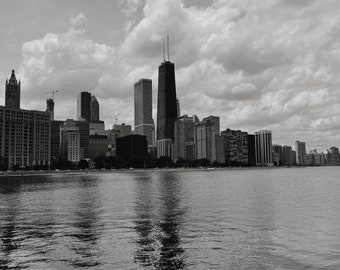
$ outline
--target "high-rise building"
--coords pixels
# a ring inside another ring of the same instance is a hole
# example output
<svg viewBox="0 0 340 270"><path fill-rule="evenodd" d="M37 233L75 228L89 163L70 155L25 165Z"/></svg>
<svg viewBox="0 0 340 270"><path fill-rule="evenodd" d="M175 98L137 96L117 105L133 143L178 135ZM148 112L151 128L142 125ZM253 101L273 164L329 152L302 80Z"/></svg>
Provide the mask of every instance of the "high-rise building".
<svg viewBox="0 0 340 270"><path fill-rule="evenodd" d="M169 139L174 140L174 124L177 117L177 105L175 75L175 68L174 64L169 61L165 61L159 66L158 89L158 93L157 116L157 140L165 139Z"/></svg>
<svg viewBox="0 0 340 270"><path fill-rule="evenodd" d="M284 157L283 154L283 150L281 145L275 144L273 146L273 152L277 154L277 164L275 165L280 166L283 164Z"/></svg>
<svg viewBox="0 0 340 270"><path fill-rule="evenodd" d="M291 146L288 146L286 145L282 147L283 161L283 165L285 166L289 166L293 165L292 155L292 153L293 155Z"/></svg>
<svg viewBox="0 0 340 270"><path fill-rule="evenodd" d="M179 118L181 114L180 113L180 104L178 99L176 99L177 109L177 115Z"/></svg>
<svg viewBox="0 0 340 270"><path fill-rule="evenodd" d="M37 165L50 165L50 113L41 111L23 110L20 109L20 81L18 84L13 70L10 80L6 82L6 106L0 106L0 157L4 164L11 170L16 167L31 167Z"/></svg>
<svg viewBox="0 0 340 270"><path fill-rule="evenodd" d="M332 156L331 161L329 165L338 166L340 165L340 159L339 148L335 147L331 147L329 153L330 151L331 158Z"/></svg>
<svg viewBox="0 0 340 270"><path fill-rule="evenodd" d="M90 108L91 114L91 121L99 121L100 117L99 112L100 111L99 108L99 103L96 97L95 96L91 96Z"/></svg>
<svg viewBox="0 0 340 270"><path fill-rule="evenodd" d="M107 135L94 134L89 136L89 158L92 160L99 156L105 155L108 149L108 140Z"/></svg>
<svg viewBox="0 0 340 270"><path fill-rule="evenodd" d="M64 124L64 121L57 121L53 120L52 122L51 120L51 128L50 135L51 137L50 142L50 146L51 150L50 151L50 155L51 165L54 166L60 163L61 155L60 149L61 145L61 138L60 136L61 128Z"/></svg>
<svg viewBox="0 0 340 270"><path fill-rule="evenodd" d="M296 141L295 144L296 159L296 163L303 166L306 165L306 146L305 142Z"/></svg>
<svg viewBox="0 0 340 270"><path fill-rule="evenodd" d="M11 76L9 80L6 79L5 94L5 107L8 109L20 109L20 91L21 85L20 80L18 83L17 81L14 72L14 70L12 70L12 72Z"/></svg>
<svg viewBox="0 0 340 270"><path fill-rule="evenodd" d="M157 140L156 146L157 148L157 158L164 157L162 156L169 157L172 159L173 159L173 141L170 139L163 139L161 140Z"/></svg>
<svg viewBox="0 0 340 270"><path fill-rule="evenodd" d="M205 118L200 122L195 124L194 129L195 153L196 159L207 159L211 162L216 160L216 144L215 139L216 139L215 135L220 135L220 126L219 117L215 116L210 116Z"/></svg>
<svg viewBox="0 0 340 270"><path fill-rule="evenodd" d="M256 164L256 157L255 140L255 135L251 134L248 134L248 165L251 166L255 166Z"/></svg>
<svg viewBox="0 0 340 270"><path fill-rule="evenodd" d="M154 126L154 122L152 118L152 80L148 79L141 79L134 84L134 99L135 117L134 122L135 120L135 134L145 135L147 138L148 146L150 147L155 145L154 131L155 127Z"/></svg>
<svg viewBox="0 0 340 270"><path fill-rule="evenodd" d="M50 98L51 99L47 99L46 102L46 112L49 112L51 117L51 120L54 120L54 104L55 106L54 100Z"/></svg>
<svg viewBox="0 0 340 270"><path fill-rule="evenodd" d="M80 120L90 121L91 119L91 94L88 92L82 92L78 95L77 100L77 119Z"/></svg>
<svg viewBox="0 0 340 270"><path fill-rule="evenodd" d="M174 159L176 160L180 158L184 159L185 160L193 160L194 158L194 124L196 120L196 116L190 117L186 116L188 115L184 115L176 119L174 129L175 134L174 135Z"/></svg>
<svg viewBox="0 0 340 270"><path fill-rule="evenodd" d="M272 135L271 131L267 130L262 130L260 131L255 133L255 141L256 161L256 165L261 166L272 166L273 164L273 156L272 139Z"/></svg>
<svg viewBox="0 0 340 270"><path fill-rule="evenodd" d="M80 160L82 160L88 158L89 158L89 122L85 121L76 121L76 126L77 126L79 130L80 146Z"/></svg>
<svg viewBox="0 0 340 270"><path fill-rule="evenodd" d="M115 139L123 137L130 135L131 135L131 125L128 125L124 123L120 124L114 124L113 129L114 129Z"/></svg>
<svg viewBox="0 0 340 270"><path fill-rule="evenodd" d="M76 121L75 121L71 119L67 119L61 128L61 157L62 161L68 161L72 162L77 163L81 160L80 153L80 132L78 127Z"/></svg>
<svg viewBox="0 0 340 270"><path fill-rule="evenodd" d="M240 164L247 165L248 163L248 133L240 130L236 130L226 129L226 130L221 132L221 136L223 137L224 141L224 145L223 145L225 156L225 163L228 165L233 165Z"/></svg>

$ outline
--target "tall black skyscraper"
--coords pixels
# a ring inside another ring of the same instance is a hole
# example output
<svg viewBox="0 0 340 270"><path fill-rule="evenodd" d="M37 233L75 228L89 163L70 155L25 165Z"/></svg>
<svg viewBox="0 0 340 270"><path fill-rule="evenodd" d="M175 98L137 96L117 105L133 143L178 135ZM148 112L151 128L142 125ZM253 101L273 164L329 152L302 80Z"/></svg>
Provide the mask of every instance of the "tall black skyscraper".
<svg viewBox="0 0 340 270"><path fill-rule="evenodd" d="M170 62L169 55L169 41L168 43L168 61L164 61L159 67L158 90L158 96L157 119L157 140L166 139L170 139L174 140L174 124L177 117L178 117L177 112L176 84L175 81L175 68L174 64Z"/></svg>
<svg viewBox="0 0 340 270"><path fill-rule="evenodd" d="M12 70L12 73L10 78L9 81L6 80L5 102L5 107L9 109L20 109L20 86L21 86L20 82L21 81L17 82L14 72L14 70Z"/></svg>
<svg viewBox="0 0 340 270"><path fill-rule="evenodd" d="M91 93L86 92L82 92L78 95L77 102L77 116L78 120L84 119L86 121L90 121L91 119Z"/></svg>

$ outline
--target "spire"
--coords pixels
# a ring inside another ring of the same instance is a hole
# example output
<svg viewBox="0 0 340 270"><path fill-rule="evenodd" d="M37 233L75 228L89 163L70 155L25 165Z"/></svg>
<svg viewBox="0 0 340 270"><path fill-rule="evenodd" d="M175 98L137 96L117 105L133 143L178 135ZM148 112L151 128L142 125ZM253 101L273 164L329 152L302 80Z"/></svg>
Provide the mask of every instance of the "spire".
<svg viewBox="0 0 340 270"><path fill-rule="evenodd" d="M16 71L12 70L12 73L10 78L8 84L12 84L17 85L18 84L15 76L15 72Z"/></svg>
<svg viewBox="0 0 340 270"><path fill-rule="evenodd" d="M170 55L169 40L169 33L167 33L167 52L168 60L170 63Z"/></svg>

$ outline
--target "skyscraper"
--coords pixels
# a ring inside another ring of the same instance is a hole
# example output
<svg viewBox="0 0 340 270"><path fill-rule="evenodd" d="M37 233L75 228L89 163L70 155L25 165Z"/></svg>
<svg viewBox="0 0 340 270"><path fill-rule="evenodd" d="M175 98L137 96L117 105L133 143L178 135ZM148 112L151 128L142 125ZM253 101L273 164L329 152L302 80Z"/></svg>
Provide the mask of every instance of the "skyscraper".
<svg viewBox="0 0 340 270"><path fill-rule="evenodd" d="M81 160L80 153L80 133L75 121L71 119L67 119L61 128L61 157L63 161L70 161L76 163L77 163Z"/></svg>
<svg viewBox="0 0 340 270"><path fill-rule="evenodd" d="M90 108L91 114L91 121L99 121L100 117L99 112L99 104L97 98L95 96L91 96Z"/></svg>
<svg viewBox="0 0 340 270"><path fill-rule="evenodd" d="M307 160L306 155L306 146L305 142L296 141L295 143L296 161L298 165L306 165Z"/></svg>
<svg viewBox="0 0 340 270"><path fill-rule="evenodd" d="M51 120L54 120L54 106L55 104L53 99L51 98L49 99L47 99L46 102L46 112L49 112L51 117Z"/></svg>
<svg viewBox="0 0 340 270"><path fill-rule="evenodd" d="M148 146L155 146L154 139L154 123L152 117L152 80L148 79L141 79L134 84L134 91L135 125L135 133L138 134L143 135L147 137Z"/></svg>
<svg viewBox="0 0 340 270"><path fill-rule="evenodd" d="M174 142L174 159L176 160L180 158L182 158L185 160L193 160L194 158L194 124L196 120L197 117L193 116L194 117L188 117L187 115L183 115L183 116L178 118L175 122L174 133L175 131Z"/></svg>
<svg viewBox="0 0 340 270"><path fill-rule="evenodd" d="M167 62L164 55L164 62L159 66L158 89L158 96L157 119L157 140L165 139L169 139L174 140L174 124L177 117L178 117L177 112L176 84L175 81L175 68L174 64L170 62L169 51L169 41L168 43L168 58Z"/></svg>
<svg viewBox="0 0 340 270"><path fill-rule="evenodd" d="M18 83L17 81L14 72L14 70L12 70L12 73L10 78L9 81L6 79L5 94L5 107L8 109L20 109L20 91L21 85L20 80Z"/></svg>
<svg viewBox="0 0 340 270"><path fill-rule="evenodd" d="M267 130L262 130L260 131L255 133L255 141L256 161L256 165L263 166L272 166L273 164L273 156L272 139L272 135L271 131Z"/></svg>
<svg viewBox="0 0 340 270"><path fill-rule="evenodd" d="M82 92L78 95L77 100L77 119L80 120L90 121L91 119L91 94L88 92Z"/></svg>

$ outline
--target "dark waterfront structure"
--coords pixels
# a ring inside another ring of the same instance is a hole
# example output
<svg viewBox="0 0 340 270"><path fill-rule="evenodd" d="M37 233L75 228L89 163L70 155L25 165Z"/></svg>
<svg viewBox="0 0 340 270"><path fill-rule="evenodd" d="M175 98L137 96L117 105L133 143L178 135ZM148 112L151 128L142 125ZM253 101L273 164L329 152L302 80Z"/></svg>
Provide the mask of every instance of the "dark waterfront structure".
<svg viewBox="0 0 340 270"><path fill-rule="evenodd" d="M12 72L9 82L6 78L5 96L5 107L8 109L20 109L20 91L21 85L20 80L18 83L15 76L14 70L12 70Z"/></svg>
<svg viewBox="0 0 340 270"><path fill-rule="evenodd" d="M170 139L174 141L174 124L177 117L178 117L177 112L176 83L175 85L175 68L174 64L169 61L164 61L159 67L158 87L157 122L157 140L166 139Z"/></svg>
<svg viewBox="0 0 340 270"><path fill-rule="evenodd" d="M248 165L251 166L256 166L255 147L255 135L251 134L248 134Z"/></svg>
<svg viewBox="0 0 340 270"><path fill-rule="evenodd" d="M134 102L135 118L134 117L135 124L135 134L145 135L147 137L148 145L151 147L155 145L154 132L154 122L152 118L152 80L148 79L141 79L134 84Z"/></svg>
<svg viewBox="0 0 340 270"><path fill-rule="evenodd" d="M118 157L131 164L135 163L135 164L139 165L147 158L148 154L148 149L146 136L134 134L133 135L129 135L124 137L117 138L116 141L116 149L117 157Z"/></svg>
<svg viewBox="0 0 340 270"><path fill-rule="evenodd" d="M90 121L91 119L91 93L87 92L82 92L78 95L77 100L77 119L80 120Z"/></svg>

